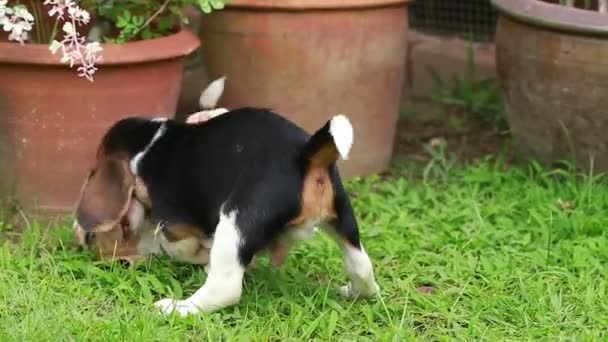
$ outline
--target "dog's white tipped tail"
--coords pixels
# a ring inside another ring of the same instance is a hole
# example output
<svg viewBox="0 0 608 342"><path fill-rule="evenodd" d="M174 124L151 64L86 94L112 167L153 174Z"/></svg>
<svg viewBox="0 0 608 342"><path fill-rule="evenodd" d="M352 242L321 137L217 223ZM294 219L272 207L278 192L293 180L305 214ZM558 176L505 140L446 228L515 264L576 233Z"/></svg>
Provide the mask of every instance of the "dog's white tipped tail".
<svg viewBox="0 0 608 342"><path fill-rule="evenodd" d="M217 108L216 107L219 100L223 94L226 76L224 76L211 82L201 94L199 100L199 104L202 110Z"/></svg>
<svg viewBox="0 0 608 342"><path fill-rule="evenodd" d="M330 122L330 126L329 131L334 141L336 147L342 159L347 160L350 151L352 147L353 141L353 128L351 122L345 115L341 114L333 117Z"/></svg>
<svg viewBox="0 0 608 342"><path fill-rule="evenodd" d="M329 120L311 136L301 152L302 164L305 169L312 167L329 167L339 160L347 160L353 144L353 128L349 119L344 115L340 114L335 116Z"/></svg>

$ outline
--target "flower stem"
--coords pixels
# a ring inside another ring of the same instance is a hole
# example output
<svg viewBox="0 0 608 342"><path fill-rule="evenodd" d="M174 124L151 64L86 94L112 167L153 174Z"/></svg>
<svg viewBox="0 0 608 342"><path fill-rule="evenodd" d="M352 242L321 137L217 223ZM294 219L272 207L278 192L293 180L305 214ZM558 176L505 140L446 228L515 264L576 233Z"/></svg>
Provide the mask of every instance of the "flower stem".
<svg viewBox="0 0 608 342"><path fill-rule="evenodd" d="M42 23L41 12L37 2L33 1L34 2L33 6L34 16L35 23L34 24L36 31L36 39L34 39L35 43L41 43L43 39L42 36L42 28L41 30Z"/></svg>
<svg viewBox="0 0 608 342"><path fill-rule="evenodd" d="M138 29L133 35L134 38L137 34L138 34L146 27L157 17L165 10L170 0L165 0L165 1L157 11L140 27Z"/></svg>
<svg viewBox="0 0 608 342"><path fill-rule="evenodd" d="M48 35L47 28L44 21L44 14L41 2L40 1L36 1L34 0L35 6L34 4L37 20L40 21L35 24L39 27L38 34L38 43L48 43Z"/></svg>
<svg viewBox="0 0 608 342"><path fill-rule="evenodd" d="M56 37L59 23L59 18L56 18L49 38L49 42L53 41L55 38Z"/></svg>

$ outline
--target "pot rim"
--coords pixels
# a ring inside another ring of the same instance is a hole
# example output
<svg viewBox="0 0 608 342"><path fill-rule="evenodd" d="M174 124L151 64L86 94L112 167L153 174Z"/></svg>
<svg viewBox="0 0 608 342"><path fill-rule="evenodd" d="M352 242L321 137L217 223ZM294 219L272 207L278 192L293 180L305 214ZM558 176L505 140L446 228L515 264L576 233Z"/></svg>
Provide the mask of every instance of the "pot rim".
<svg viewBox="0 0 608 342"><path fill-rule="evenodd" d="M226 4L226 8L245 9L267 9L292 11L325 10L358 9L393 6L409 3L414 0L307 0L231 0Z"/></svg>
<svg viewBox="0 0 608 342"><path fill-rule="evenodd" d="M595 35L608 36L608 14L599 13L599 12L568 7L536 0L491 0L494 6L502 13L520 21L538 26L581 34L591 34Z"/></svg>
<svg viewBox="0 0 608 342"><path fill-rule="evenodd" d="M144 63L177 58L186 56L196 50L201 44L199 38L188 29L181 29L176 33L162 37L153 39L130 42L119 44L100 44L103 48L102 55L102 59L95 65L111 65L134 64ZM49 49L49 45L45 44L27 44L21 45L15 42L0 42L0 63L5 63L66 66L67 64L60 62L61 58L59 54L53 55Z"/></svg>

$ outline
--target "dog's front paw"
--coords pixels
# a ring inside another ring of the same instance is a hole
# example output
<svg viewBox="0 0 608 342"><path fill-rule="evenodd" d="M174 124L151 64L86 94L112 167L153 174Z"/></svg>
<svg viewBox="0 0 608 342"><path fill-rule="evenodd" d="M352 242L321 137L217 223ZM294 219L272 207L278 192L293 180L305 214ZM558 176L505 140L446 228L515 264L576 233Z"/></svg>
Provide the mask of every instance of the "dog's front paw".
<svg viewBox="0 0 608 342"><path fill-rule="evenodd" d="M179 314L180 317L185 317L189 315L195 315L200 313L200 308L195 305L190 301L186 300L178 301L170 298L166 298L158 301L153 305L162 311L161 312L165 315L169 315L175 312Z"/></svg>
<svg viewBox="0 0 608 342"><path fill-rule="evenodd" d="M353 286L353 282L349 282L348 284L339 288L339 293L343 296L349 298L366 297L370 297L380 292L380 288L378 284L374 282L365 286Z"/></svg>

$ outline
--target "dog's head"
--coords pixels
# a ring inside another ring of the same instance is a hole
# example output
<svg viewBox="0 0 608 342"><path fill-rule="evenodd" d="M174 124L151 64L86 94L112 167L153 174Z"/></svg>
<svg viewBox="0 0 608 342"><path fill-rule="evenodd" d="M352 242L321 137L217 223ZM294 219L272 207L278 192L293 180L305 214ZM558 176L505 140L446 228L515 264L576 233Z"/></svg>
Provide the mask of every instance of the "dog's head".
<svg viewBox="0 0 608 342"><path fill-rule="evenodd" d="M98 158L95 165L86 178L76 207L74 229L77 244L84 248L91 249L103 260L124 260L133 261L141 256L141 252L138 247L141 239L138 232L145 218L145 210L141 200L137 196L138 191L145 194L145 188L130 171L127 158L103 156Z"/></svg>
<svg viewBox="0 0 608 342"><path fill-rule="evenodd" d="M129 162L135 151L141 151L155 134L157 128L151 121L132 118L117 122L104 136L97 152L96 164L88 175L81 190L75 214L74 232L77 244L81 247L93 250L101 259L133 261L158 250L153 234L154 229L145 218L145 207L150 208L151 204L146 187L139 177L135 176L130 170ZM211 83L201 94L199 104L203 111L190 115L187 124L201 124L210 119L228 111L222 108L215 108L224 90L225 76Z"/></svg>

